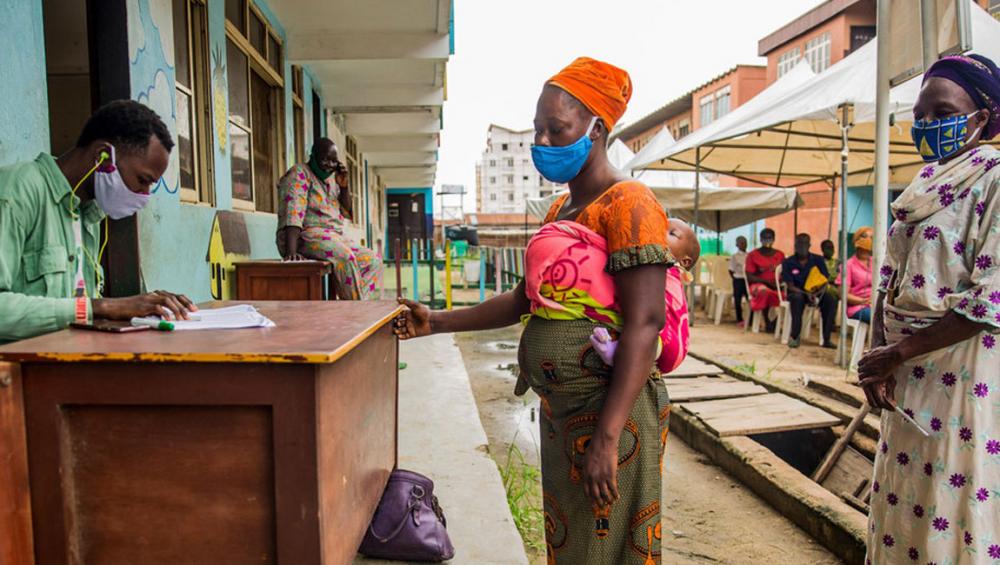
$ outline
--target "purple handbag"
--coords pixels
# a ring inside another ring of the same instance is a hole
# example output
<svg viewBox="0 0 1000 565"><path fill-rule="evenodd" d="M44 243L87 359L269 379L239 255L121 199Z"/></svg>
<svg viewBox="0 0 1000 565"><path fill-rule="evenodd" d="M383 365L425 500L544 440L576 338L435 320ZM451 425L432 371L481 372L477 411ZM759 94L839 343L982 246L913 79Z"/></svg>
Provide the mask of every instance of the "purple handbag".
<svg viewBox="0 0 1000 565"><path fill-rule="evenodd" d="M455 552L446 528L446 521L437 499L433 494L433 482L427 477L415 472L397 469L392 472L381 500L359 550L361 554L373 558L408 561L440 562L453 558Z"/></svg>

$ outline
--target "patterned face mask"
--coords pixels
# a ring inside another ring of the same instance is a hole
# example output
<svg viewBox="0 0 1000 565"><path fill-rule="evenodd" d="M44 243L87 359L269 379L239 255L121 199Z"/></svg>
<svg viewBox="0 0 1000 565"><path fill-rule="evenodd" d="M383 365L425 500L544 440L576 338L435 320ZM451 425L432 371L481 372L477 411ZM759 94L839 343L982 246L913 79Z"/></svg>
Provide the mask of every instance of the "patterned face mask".
<svg viewBox="0 0 1000 565"><path fill-rule="evenodd" d="M968 132L968 120L979 111L966 115L958 115L935 120L916 120L911 127L911 134L915 145L924 162L938 162L955 154L967 144L969 139L974 139L979 132L980 127L969 137Z"/></svg>

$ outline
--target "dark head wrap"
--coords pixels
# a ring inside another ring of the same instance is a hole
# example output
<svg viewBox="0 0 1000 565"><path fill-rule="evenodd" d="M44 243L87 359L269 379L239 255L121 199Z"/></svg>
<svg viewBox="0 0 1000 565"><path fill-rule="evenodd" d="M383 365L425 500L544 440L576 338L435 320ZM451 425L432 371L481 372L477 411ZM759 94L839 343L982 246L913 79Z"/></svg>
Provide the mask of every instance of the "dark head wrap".
<svg viewBox="0 0 1000 565"><path fill-rule="evenodd" d="M954 82L966 91L978 108L989 110L990 118L983 131L982 140L990 139L1000 133L1000 70L995 63L982 55L972 54L964 56L951 56L942 58L933 64L924 75L924 81L932 77L941 77Z"/></svg>

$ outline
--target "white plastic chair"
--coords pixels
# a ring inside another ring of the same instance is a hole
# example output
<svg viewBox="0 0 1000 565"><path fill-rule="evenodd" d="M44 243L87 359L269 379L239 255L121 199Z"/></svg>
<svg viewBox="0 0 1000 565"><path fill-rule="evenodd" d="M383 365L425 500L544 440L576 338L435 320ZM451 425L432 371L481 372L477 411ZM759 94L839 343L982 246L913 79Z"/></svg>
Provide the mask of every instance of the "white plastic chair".
<svg viewBox="0 0 1000 565"><path fill-rule="evenodd" d="M846 322L848 328L852 330L852 336L850 358L849 366L850 370L856 372L859 361L867 345L869 330L869 324L858 320L848 319Z"/></svg>
<svg viewBox="0 0 1000 565"><path fill-rule="evenodd" d="M711 310L714 314L714 321L715 325L719 325L727 303L732 300L733 292L733 280L728 271L728 258L719 255L711 264L713 282L712 287L712 308Z"/></svg>
<svg viewBox="0 0 1000 565"><path fill-rule="evenodd" d="M761 319L764 314L760 312L755 312L751 309L749 307L751 300L751 296L745 264L743 266L743 283L746 289L746 295L748 304L748 314L747 320L744 326L744 332L752 331L754 333L760 333Z"/></svg>

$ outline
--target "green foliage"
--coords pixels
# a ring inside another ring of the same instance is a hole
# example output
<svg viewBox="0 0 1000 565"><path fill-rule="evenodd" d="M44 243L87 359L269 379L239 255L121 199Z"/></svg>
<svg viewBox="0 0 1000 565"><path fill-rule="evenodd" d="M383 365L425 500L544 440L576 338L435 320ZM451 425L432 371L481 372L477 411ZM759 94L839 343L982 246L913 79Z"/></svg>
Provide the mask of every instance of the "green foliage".
<svg viewBox="0 0 1000 565"><path fill-rule="evenodd" d="M543 552L545 547L544 543L543 516L540 487L541 475L539 468L527 463L522 453L512 440L507 452L506 464L498 466L506 493L507 502L515 524L527 548L535 552Z"/></svg>

